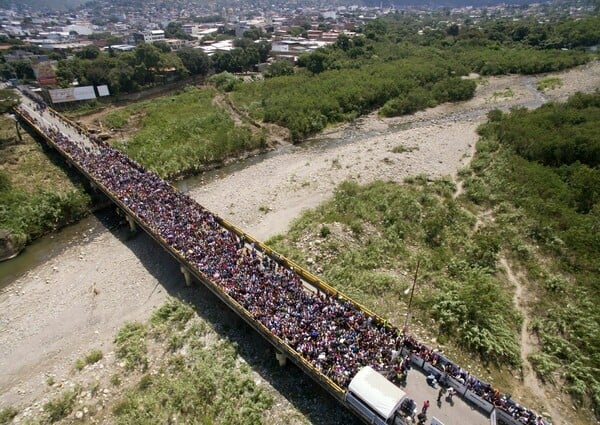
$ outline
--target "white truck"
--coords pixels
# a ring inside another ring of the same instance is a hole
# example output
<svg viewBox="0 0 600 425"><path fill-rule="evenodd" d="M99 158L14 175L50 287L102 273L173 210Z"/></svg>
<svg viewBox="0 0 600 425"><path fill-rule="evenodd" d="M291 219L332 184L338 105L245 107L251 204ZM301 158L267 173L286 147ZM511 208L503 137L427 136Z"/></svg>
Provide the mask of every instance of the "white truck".
<svg viewBox="0 0 600 425"><path fill-rule="evenodd" d="M369 366L364 366L356 375L349 384L345 397L346 402L367 424L382 425L406 425L413 422L416 414L416 403L406 395L404 391L389 381L381 374Z"/></svg>

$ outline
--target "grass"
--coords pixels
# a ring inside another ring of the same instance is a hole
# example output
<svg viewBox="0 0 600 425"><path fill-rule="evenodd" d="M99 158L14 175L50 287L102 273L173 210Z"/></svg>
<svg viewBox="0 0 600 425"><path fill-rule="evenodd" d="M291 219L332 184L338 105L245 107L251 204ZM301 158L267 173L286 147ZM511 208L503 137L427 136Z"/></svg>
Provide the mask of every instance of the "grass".
<svg viewBox="0 0 600 425"><path fill-rule="evenodd" d="M103 358L103 354L101 350L95 349L89 353L82 359L77 359L75 362L75 369L79 371L83 370L86 365L91 365L96 363Z"/></svg>
<svg viewBox="0 0 600 425"><path fill-rule="evenodd" d="M536 86L539 91L544 92L550 90L554 90L554 89L562 87L563 83L561 79L557 77L546 77L548 78L544 78L537 81Z"/></svg>
<svg viewBox="0 0 600 425"><path fill-rule="evenodd" d="M103 103L102 103L97 100L91 100L82 103L76 107L70 107L63 113L68 116L72 119L77 119L78 117L98 112L107 106Z"/></svg>
<svg viewBox="0 0 600 425"><path fill-rule="evenodd" d="M122 384L122 380L121 377L117 374L113 374L110 379L111 386L118 387Z"/></svg>
<svg viewBox="0 0 600 425"><path fill-rule="evenodd" d="M494 211L495 221L501 230L501 247L527 278L527 292L534 294L528 306L532 332L538 337L540 347L528 357L540 379L555 385L571 395L578 406L592 408L600 415L600 317L597 305L599 298L597 283L600 276L600 246L594 224L599 221L600 181L597 141L600 136L599 127L593 125L600 113L599 102L600 95L575 95L565 104L551 104L530 112L517 110L505 115L494 114L494 119L480 130L484 136L477 145L478 152L465 179L466 194L477 206ZM574 143L580 156L574 157L569 143ZM556 134L569 135L573 137L556 137Z"/></svg>
<svg viewBox="0 0 600 425"><path fill-rule="evenodd" d="M142 375L136 384L126 389L112 407L113 423L120 424L143 423L167 423L175 416L179 423L192 423L258 424L263 422L263 413L272 407L272 399L267 392L256 384L249 368L237 361L238 356L235 344L222 339L206 343L203 338L209 330L206 324L193 314L193 308L189 305L176 300L171 300L154 312L145 338L148 345L152 343L148 337L152 336L154 342L164 341L165 355L152 366L156 373ZM140 335L139 326L134 331L130 324L118 333L130 342L132 335ZM179 341L175 350L172 345L173 340Z"/></svg>
<svg viewBox="0 0 600 425"><path fill-rule="evenodd" d="M419 149L415 146L406 146L402 144L401 144L396 146L390 151L393 153L398 153L396 154L403 153L412 152Z"/></svg>
<svg viewBox="0 0 600 425"><path fill-rule="evenodd" d="M9 407L2 408L0 411L0 425L5 425L10 424L12 420L19 412L18 410L11 406L7 406Z"/></svg>
<svg viewBox="0 0 600 425"><path fill-rule="evenodd" d="M114 340L116 347L116 357L123 361L127 370L133 370L138 369L143 371L147 369L148 364L147 349L145 338L147 334L147 326L138 322L130 322L125 325L118 333Z"/></svg>
<svg viewBox="0 0 600 425"><path fill-rule="evenodd" d="M118 109L110 112L103 118L103 122L111 129L121 129L126 126L131 115L131 112L125 109Z"/></svg>
<svg viewBox="0 0 600 425"><path fill-rule="evenodd" d="M377 182L364 186L351 182L343 182L337 190L333 200L305 214L295 222L287 236L273 239L274 248L303 262L307 257L315 258L318 265L325 270L324 277L328 282L395 323L401 323L407 300L403 293L410 284L417 260L421 260L419 286L414 303L417 307L415 323L423 333L427 330L417 324L434 322L435 326L428 326L428 336L442 337L455 344L466 346L490 362L518 367L520 361L517 340L520 318L511 301L510 292L504 289L495 272L498 250L497 229L486 227L475 229L475 219L469 211L460 207L452 198L455 186L448 180L429 181L425 176L409 179L405 185ZM301 241L326 239L309 253ZM488 314L482 312L493 312L494 320Z"/></svg>
<svg viewBox="0 0 600 425"><path fill-rule="evenodd" d="M492 95L492 96L494 99L501 98L510 98L514 97L514 91L510 88L506 88L503 90L499 91L495 91Z"/></svg>
<svg viewBox="0 0 600 425"><path fill-rule="evenodd" d="M118 142L116 146L141 163L166 178L172 178L200 171L207 165L220 162L227 158L248 151L264 147L266 142L263 134L255 132L251 127L245 125L237 126L226 111L213 104L214 90L189 87L179 93L133 104L107 115L106 121L109 126L116 128L124 128L127 120L132 114L141 115L140 127L134 136L129 139Z"/></svg>
<svg viewBox="0 0 600 425"><path fill-rule="evenodd" d="M65 391L54 399L47 402L43 407L48 422L53 423L60 421L70 415L75 405L76 398L79 392L79 389Z"/></svg>
<svg viewBox="0 0 600 425"><path fill-rule="evenodd" d="M96 363L99 361L103 358L103 354L101 350L95 349L86 355L85 360L85 364L90 365Z"/></svg>
<svg viewBox="0 0 600 425"><path fill-rule="evenodd" d="M46 152L22 129L23 142L19 141L15 128L14 121L4 116L0 116L0 227L11 231L16 239L23 242L31 240L57 228L66 223L77 219L88 212L93 201L83 188L83 180L73 172L66 172L57 154L52 152Z"/></svg>
<svg viewBox="0 0 600 425"><path fill-rule="evenodd" d="M84 360L80 359L77 359L74 364L75 369L78 371L82 371L84 369L85 365L85 364Z"/></svg>

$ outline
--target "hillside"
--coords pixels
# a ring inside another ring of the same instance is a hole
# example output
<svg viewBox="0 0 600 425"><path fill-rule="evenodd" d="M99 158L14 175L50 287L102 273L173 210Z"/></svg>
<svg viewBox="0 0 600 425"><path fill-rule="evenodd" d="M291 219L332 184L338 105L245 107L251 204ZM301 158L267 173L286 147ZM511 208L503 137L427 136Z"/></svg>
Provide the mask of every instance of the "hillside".
<svg viewBox="0 0 600 425"><path fill-rule="evenodd" d="M17 0L0 0L0 8L6 9L15 8L25 5L33 8L45 10L65 10L73 8L84 4L86 0Z"/></svg>
<svg viewBox="0 0 600 425"><path fill-rule="evenodd" d="M417 306L415 332L435 342L441 349L466 363L481 363L495 383L509 388L509 392L539 404L562 424L566 419L557 407L543 400L559 388L579 410L600 412L600 380L599 369L600 317L596 307L600 296L596 283L600 277L600 241L596 228L600 222L600 128L600 95L575 95L564 104L548 104L532 112L517 108L507 115L497 110L489 112L490 122L480 128L481 138L470 166L459 173L466 192L460 194L451 180L420 176L408 178L401 185L379 181L363 186L349 180L338 187L332 200L298 218L287 235L270 240L276 249L322 271L324 279L398 324L407 305L403 295L419 259L421 265L416 302ZM509 378L519 374L522 381ZM529 375L532 368L538 378Z"/></svg>

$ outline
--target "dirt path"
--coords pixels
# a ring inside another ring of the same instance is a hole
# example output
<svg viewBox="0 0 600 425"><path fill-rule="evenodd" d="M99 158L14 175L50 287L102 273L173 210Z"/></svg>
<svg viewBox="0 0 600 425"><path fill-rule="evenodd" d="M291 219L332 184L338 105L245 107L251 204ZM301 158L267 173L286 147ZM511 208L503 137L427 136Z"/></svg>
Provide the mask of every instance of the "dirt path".
<svg viewBox="0 0 600 425"><path fill-rule="evenodd" d="M556 425L568 425L572 422L566 418L561 410L557 409L554 403L550 402L550 398L547 392L544 390L543 385L536 376L531 364L528 359L529 355L535 352L538 347L538 343L529 331L529 326L531 319L527 307L527 300L530 298L525 287L522 283L520 276L514 272L506 257L502 256L499 261L506 274L508 281L515 289L513 300L514 304L522 316L523 320L520 333L521 360L522 364L521 372L523 385L544 407L544 411L550 413L552 421ZM518 392L522 393L523 389Z"/></svg>

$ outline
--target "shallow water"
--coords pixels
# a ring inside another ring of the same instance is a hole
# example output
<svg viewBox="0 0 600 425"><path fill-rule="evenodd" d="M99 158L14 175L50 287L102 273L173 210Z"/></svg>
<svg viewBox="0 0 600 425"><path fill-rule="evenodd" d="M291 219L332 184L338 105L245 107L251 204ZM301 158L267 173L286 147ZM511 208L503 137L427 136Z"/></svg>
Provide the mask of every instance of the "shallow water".
<svg viewBox="0 0 600 425"><path fill-rule="evenodd" d="M98 236L101 232L118 224L118 218L111 207L84 218L80 221L38 239L26 246L24 250L15 258L0 263L0 291L8 286L30 270L57 256L76 245L87 242Z"/></svg>

